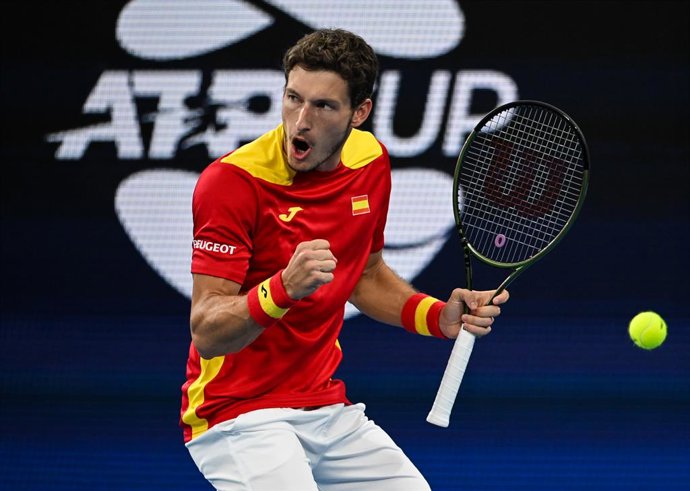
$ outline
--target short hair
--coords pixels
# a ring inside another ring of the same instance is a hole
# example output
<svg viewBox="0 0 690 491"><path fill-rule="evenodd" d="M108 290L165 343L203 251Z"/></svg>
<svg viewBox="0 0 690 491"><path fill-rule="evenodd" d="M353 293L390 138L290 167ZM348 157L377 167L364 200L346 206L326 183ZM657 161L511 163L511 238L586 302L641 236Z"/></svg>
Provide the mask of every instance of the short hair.
<svg viewBox="0 0 690 491"><path fill-rule="evenodd" d="M356 107L372 95L377 77L379 68L377 56L369 44L361 37L351 32L341 29L320 29L304 36L292 47L285 54L283 58L283 67L287 84L289 74L297 65L307 70L322 70L333 71L343 78L348 84L351 107Z"/></svg>

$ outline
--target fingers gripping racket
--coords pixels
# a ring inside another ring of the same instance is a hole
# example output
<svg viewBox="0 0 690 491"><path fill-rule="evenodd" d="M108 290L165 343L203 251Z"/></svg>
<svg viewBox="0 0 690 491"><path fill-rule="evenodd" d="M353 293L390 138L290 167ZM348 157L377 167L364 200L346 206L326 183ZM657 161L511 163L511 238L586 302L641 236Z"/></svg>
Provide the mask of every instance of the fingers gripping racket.
<svg viewBox="0 0 690 491"><path fill-rule="evenodd" d="M512 270L496 291L494 297L500 293L527 268L550 251L565 235L579 212L586 194L589 175L589 155L584 136L573 120L559 109L539 101L517 101L495 108L479 122L468 137L461 151L454 174L453 199L454 215L464 254L467 288L472 289L472 258L494 267ZM456 340L432 408L427 418L427 422L444 427L448 426L451 412L473 348L475 337L463 329Z"/></svg>

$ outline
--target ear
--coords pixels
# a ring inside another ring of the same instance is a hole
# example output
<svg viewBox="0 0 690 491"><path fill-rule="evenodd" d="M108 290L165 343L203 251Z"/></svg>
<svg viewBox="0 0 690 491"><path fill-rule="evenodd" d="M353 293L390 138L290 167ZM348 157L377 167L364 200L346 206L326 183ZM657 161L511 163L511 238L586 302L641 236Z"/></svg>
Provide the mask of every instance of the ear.
<svg viewBox="0 0 690 491"><path fill-rule="evenodd" d="M371 99L367 99L361 103L355 110L352 118L351 125L354 128L358 127L365 122L369 115L373 107L373 103Z"/></svg>

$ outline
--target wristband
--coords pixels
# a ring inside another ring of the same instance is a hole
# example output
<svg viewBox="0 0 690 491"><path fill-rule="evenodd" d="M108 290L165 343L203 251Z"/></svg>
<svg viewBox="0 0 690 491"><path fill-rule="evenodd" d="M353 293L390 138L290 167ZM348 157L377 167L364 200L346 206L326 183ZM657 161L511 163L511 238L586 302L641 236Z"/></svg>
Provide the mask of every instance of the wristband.
<svg viewBox="0 0 690 491"><path fill-rule="evenodd" d="M265 280L249 290L247 297L250 316L253 318L256 323L265 328L269 327L274 324L287 313L290 307L294 305L297 301L289 297L282 282L281 276L282 270L271 277Z"/></svg>
<svg viewBox="0 0 690 491"><path fill-rule="evenodd" d="M433 336L444 339L448 339L441 331L439 322L441 311L446 303L425 294L418 293L411 296L406 302L403 307L401 315L401 321L402 325L407 331L427 336Z"/></svg>

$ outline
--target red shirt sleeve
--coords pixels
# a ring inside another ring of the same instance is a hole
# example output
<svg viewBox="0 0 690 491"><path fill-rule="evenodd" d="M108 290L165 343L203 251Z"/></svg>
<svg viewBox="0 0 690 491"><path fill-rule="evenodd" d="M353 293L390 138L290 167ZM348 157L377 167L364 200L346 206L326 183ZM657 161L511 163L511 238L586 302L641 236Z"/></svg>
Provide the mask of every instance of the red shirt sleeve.
<svg viewBox="0 0 690 491"><path fill-rule="evenodd" d="M254 229L257 215L258 190L250 175L235 166L215 161L204 170L197 181L192 200L193 222L192 264L191 269L192 273L220 277L242 284L245 278L250 258L252 254Z"/></svg>

